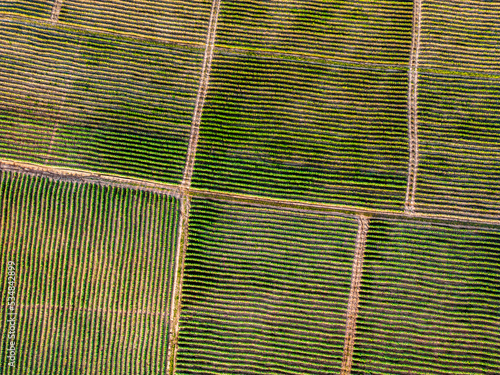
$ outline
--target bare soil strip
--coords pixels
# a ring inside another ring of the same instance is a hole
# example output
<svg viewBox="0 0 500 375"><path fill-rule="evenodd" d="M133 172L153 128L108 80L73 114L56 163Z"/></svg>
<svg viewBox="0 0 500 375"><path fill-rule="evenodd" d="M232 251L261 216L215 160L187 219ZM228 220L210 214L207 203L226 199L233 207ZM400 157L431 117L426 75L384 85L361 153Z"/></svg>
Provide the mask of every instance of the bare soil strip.
<svg viewBox="0 0 500 375"><path fill-rule="evenodd" d="M110 186L138 190L142 190L155 193L175 196L176 198L180 198L180 190L179 186L134 179L108 175L104 175L94 172L84 171L73 169L68 169L50 166L44 166L35 164L5 160L0 160L0 170L22 173L35 176L47 177L59 181L66 181L80 183L92 183L104 186Z"/></svg>
<svg viewBox="0 0 500 375"><path fill-rule="evenodd" d="M53 23L57 23L59 19L59 15L60 13L63 0L55 0L52 10L50 20Z"/></svg>
<svg viewBox="0 0 500 375"><path fill-rule="evenodd" d="M83 183L93 183L105 186L112 186L130 189L141 190L173 196L181 200L181 195L234 202L263 206L284 208L301 212L326 212L349 217L363 215L371 218L400 219L419 219L432 221L465 223L500 226L500 219L494 215L480 217L424 213L408 213L394 210L372 209L315 202L309 202L265 197L233 193L211 191L193 188L186 189L178 185L174 185L130 178L126 178L73 169L69 169L8 160L0 160L0 171L9 171L23 173L36 176L42 176L61 181L67 181Z"/></svg>
<svg viewBox="0 0 500 375"><path fill-rule="evenodd" d="M409 126L408 130L409 144L409 162L408 181L405 204L405 212L410 214L415 212L415 198L419 157L418 152L418 119L417 115L418 61L420 49L421 17L421 0L414 0L413 28L413 33L409 66L409 79L408 102L408 118Z"/></svg>
<svg viewBox="0 0 500 375"><path fill-rule="evenodd" d="M212 6L207 37L206 46L202 69L199 88L196 100L192 123L186 163L182 185L185 188L189 188L191 183L199 134L199 130L204 103L207 92L213 55L216 34L217 22L220 6L220 0L214 0Z"/></svg>
<svg viewBox="0 0 500 375"><path fill-rule="evenodd" d="M369 224L369 219L365 216L359 216L358 219L359 226L357 235L351 281L351 286L347 309L347 314L346 331L343 357L341 371L341 375L349 375L351 372L356 326L356 321L358 313L359 297L363 260Z"/></svg>
<svg viewBox="0 0 500 375"><path fill-rule="evenodd" d="M184 264L188 241L188 229L190 205L191 198L186 194L181 200L180 213L180 220L177 249L175 258L173 288L170 316L168 348L167 361L167 374L172 375L175 373L176 361L178 346L181 305L182 290L184 271Z"/></svg>

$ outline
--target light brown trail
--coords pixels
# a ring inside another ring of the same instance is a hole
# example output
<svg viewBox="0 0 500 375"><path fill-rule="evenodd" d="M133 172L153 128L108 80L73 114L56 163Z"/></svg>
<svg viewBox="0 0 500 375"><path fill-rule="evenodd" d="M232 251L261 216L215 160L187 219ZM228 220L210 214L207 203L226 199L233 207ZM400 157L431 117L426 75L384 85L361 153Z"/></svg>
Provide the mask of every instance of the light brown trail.
<svg viewBox="0 0 500 375"><path fill-rule="evenodd" d="M207 37L206 46L202 68L199 89L197 95L193 117L192 121L190 137L184 174L182 183L182 187L189 188L191 184L191 180L193 172L197 145L199 136L199 131L202 113L206 95L207 93L211 67L213 56L217 24L218 17L220 6L220 0L214 0L212 6Z"/></svg>
<svg viewBox="0 0 500 375"><path fill-rule="evenodd" d="M347 309L347 317L344 350L341 371L341 375L349 375L351 371L356 328L356 322L358 313L359 297L361 282L362 270L364 253L369 225L369 219L364 216L359 216L358 221L359 225L357 234L352 273L351 278L351 286Z"/></svg>
<svg viewBox="0 0 500 375"><path fill-rule="evenodd" d="M417 110L418 88L418 63L420 48L421 20L421 0L414 0L413 28L413 35L410 55L409 70L408 110L408 128L409 150L409 159L408 182L405 203L405 212L412 215L415 211L415 199L419 157L418 130L418 114Z"/></svg>

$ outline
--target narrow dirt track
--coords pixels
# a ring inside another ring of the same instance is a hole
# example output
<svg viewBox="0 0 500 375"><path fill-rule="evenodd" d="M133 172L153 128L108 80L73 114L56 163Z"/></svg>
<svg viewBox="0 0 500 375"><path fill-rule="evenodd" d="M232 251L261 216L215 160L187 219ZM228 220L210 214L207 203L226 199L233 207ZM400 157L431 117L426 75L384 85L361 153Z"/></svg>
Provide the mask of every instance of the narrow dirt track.
<svg viewBox="0 0 500 375"><path fill-rule="evenodd" d="M341 375L349 375L351 372L353 352L356 328L356 323L358 312L359 298L363 261L364 253L369 225L369 219L364 216L358 216L358 222L359 224L355 250L351 280L351 286L347 309L347 316L345 340L344 347L344 351L341 370Z"/></svg>
<svg viewBox="0 0 500 375"><path fill-rule="evenodd" d="M192 123L186 163L183 180L181 185L185 188L189 188L191 184L191 180L193 172L197 145L199 136L199 131L202 113L206 95L207 93L211 67L213 56L215 42L217 23L220 6L220 0L214 0L212 5L205 51L200 81L200 84L196 100Z"/></svg>
<svg viewBox="0 0 500 375"><path fill-rule="evenodd" d="M421 0L415 0L414 4L413 25L413 32L409 68L408 112L408 117L409 159L408 182L405 203L405 213L414 213L415 209L415 199L419 158L418 143L418 122L417 109L418 87L418 63L420 48L421 20Z"/></svg>

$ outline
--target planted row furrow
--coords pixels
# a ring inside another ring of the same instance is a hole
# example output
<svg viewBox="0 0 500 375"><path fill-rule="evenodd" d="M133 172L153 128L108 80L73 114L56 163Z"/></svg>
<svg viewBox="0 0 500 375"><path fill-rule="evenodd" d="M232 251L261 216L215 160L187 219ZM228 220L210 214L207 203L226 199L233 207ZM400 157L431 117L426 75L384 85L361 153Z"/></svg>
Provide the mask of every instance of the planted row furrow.
<svg viewBox="0 0 500 375"><path fill-rule="evenodd" d="M0 128L5 135L2 141L2 156L137 177L146 177L175 183L180 180L184 166L192 116L201 68L202 50L160 46L150 43L124 41L85 33L66 32L48 27L26 25L12 21L0 26L1 89Z"/></svg>
<svg viewBox="0 0 500 375"><path fill-rule="evenodd" d="M494 229L453 227L440 224L429 224L409 221L401 223L372 219L366 246L356 338L353 361L353 372L379 374L423 373L441 375L447 374L496 373L500 367L500 291L498 281L500 270L498 263L500 232Z"/></svg>
<svg viewBox="0 0 500 375"><path fill-rule="evenodd" d="M408 157L407 130L407 72L403 70L335 65L224 53L216 53L211 73L209 90L204 108L193 178L193 187L230 192L263 195L281 198L319 201L339 204L402 209L406 190Z"/></svg>
<svg viewBox="0 0 500 375"><path fill-rule="evenodd" d="M296 374L298 369L305 374L324 374L340 369L345 335L345 322L357 226L356 220L327 214L303 213L193 198L191 202L188 245L185 262L178 355L176 374L238 373L243 370L249 374L274 373Z"/></svg>
<svg viewBox="0 0 500 375"><path fill-rule="evenodd" d="M17 339L18 359L13 374L46 374L59 372L70 373L142 373L161 374L166 371L170 305L178 216L178 204L176 198L144 191L60 181L8 172L1 172L0 197L6 220L3 224L9 231L2 238L2 272L7 272L6 266L9 259L15 262L18 281L17 300ZM6 367L6 357L1 356L0 368ZM5 304L0 311L5 316Z"/></svg>

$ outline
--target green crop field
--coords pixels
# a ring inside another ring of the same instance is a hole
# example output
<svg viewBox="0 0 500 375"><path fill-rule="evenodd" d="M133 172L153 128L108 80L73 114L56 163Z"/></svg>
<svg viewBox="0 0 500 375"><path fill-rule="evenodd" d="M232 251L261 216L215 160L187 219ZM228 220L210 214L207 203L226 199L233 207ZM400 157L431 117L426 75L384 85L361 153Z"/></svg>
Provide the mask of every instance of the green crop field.
<svg viewBox="0 0 500 375"><path fill-rule="evenodd" d="M342 204L400 209L404 204L408 168L407 143L407 73L403 70L372 67L336 65L225 53L217 53L211 75L211 84L204 110L192 184L199 188Z"/></svg>
<svg viewBox="0 0 500 375"><path fill-rule="evenodd" d="M2 275L6 272L8 262L15 262L18 282L17 297L17 323L18 361L15 371L7 372L6 353L6 306L3 302L0 309L1 316L0 369L2 374L165 374L173 269L178 234L179 204L177 200L166 195L88 184L55 181L50 179L5 172L1 175L0 194L2 232L0 236ZM0 286L2 296L6 296L7 279L2 276Z"/></svg>
<svg viewBox="0 0 500 375"><path fill-rule="evenodd" d="M0 375L322 375L500 375L500 0L49 0L0 0Z"/></svg>
<svg viewBox="0 0 500 375"><path fill-rule="evenodd" d="M413 5L412 1L368 0L343 1L335 0L330 1L314 0L270 1L258 0L222 0L217 39L217 46L245 48L256 50L295 53L307 56L311 55L337 59L375 63L396 64L408 64L411 39L411 22Z"/></svg>
<svg viewBox="0 0 500 375"><path fill-rule="evenodd" d="M122 32L144 36L156 37L191 43L205 43L211 4L211 0L172 0L150 1L142 0L138 1L118 0L93 1L83 0L64 0L62 4L59 21L73 25L92 27L114 32Z"/></svg>
<svg viewBox="0 0 500 375"><path fill-rule="evenodd" d="M344 341L345 321L357 227L354 218L295 212L199 199L193 199L191 206L189 228L190 237L185 262L177 374L329 374L340 369Z"/></svg>
<svg viewBox="0 0 500 375"><path fill-rule="evenodd" d="M500 274L500 228L486 229L404 221L399 222L380 220L372 220L366 246L352 375L420 374L459 375L472 374L495 375L500 367L500 289L498 281Z"/></svg>
<svg viewBox="0 0 500 375"><path fill-rule="evenodd" d="M17 14L25 16L40 17L44 17L48 18L50 16L54 2L53 0L11 0L2 1L2 3L0 6L0 15L5 14Z"/></svg>
<svg viewBox="0 0 500 375"><path fill-rule="evenodd" d="M416 209L421 212L433 212L456 213L471 216L500 217L500 80L490 80L482 78L421 74L419 85L420 94L419 115L420 120L419 129L420 151L419 173L416 198Z"/></svg>
<svg viewBox="0 0 500 375"><path fill-rule="evenodd" d="M0 127L4 135L0 141L0 155L49 164L68 166L130 176L148 178L177 183L182 177L192 116L201 66L202 50L188 50L177 47L119 40L87 34L66 32L58 29L33 27L13 22L0 28L2 37L0 43L1 81Z"/></svg>

